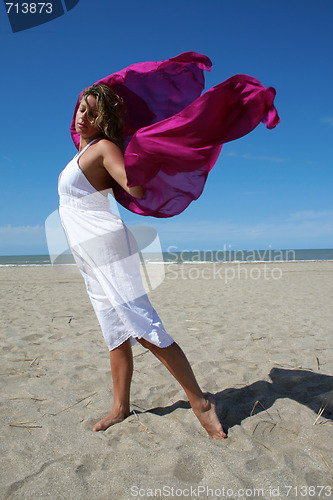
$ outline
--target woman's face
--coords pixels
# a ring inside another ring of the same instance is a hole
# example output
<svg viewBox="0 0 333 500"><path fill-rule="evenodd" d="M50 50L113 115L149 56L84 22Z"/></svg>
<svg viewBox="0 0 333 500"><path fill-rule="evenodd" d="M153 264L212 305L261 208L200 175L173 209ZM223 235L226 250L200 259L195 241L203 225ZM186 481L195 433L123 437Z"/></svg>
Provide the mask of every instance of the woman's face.
<svg viewBox="0 0 333 500"><path fill-rule="evenodd" d="M93 95L88 95L81 100L76 116L75 123L75 128L77 132L82 138L87 139L92 139L97 137L101 134L98 128L94 125L94 121L97 117L98 112L96 105L96 99Z"/></svg>

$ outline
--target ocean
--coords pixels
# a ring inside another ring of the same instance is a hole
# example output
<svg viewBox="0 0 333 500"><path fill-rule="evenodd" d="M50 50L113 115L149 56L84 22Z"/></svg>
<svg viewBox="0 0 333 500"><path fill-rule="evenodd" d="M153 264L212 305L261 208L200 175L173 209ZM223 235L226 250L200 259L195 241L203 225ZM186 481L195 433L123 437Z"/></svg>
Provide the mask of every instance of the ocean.
<svg viewBox="0 0 333 500"><path fill-rule="evenodd" d="M312 261L333 261L333 249L322 249L274 250L270 249L268 250L246 250L213 251L209 250L205 251L198 251L163 252L163 260L160 254L152 254L144 253L143 258L146 262L189 263L194 264L198 263L217 262L289 262ZM0 267L7 266L52 266L49 255L21 255L19 256L0 256ZM56 264L75 264L71 255L64 255L62 261L57 259Z"/></svg>

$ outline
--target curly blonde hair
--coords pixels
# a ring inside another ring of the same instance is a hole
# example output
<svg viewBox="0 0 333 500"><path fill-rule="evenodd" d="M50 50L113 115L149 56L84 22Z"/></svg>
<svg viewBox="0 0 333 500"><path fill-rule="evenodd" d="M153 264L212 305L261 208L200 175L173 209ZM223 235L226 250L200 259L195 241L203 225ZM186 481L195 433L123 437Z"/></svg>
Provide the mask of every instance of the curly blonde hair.
<svg viewBox="0 0 333 500"><path fill-rule="evenodd" d="M94 84L84 90L81 95L80 102L86 97L90 95L96 98L97 117L91 116L88 115L88 121L98 127L103 136L117 145L122 151L124 148L123 129L124 125L125 107L123 99L110 87L104 84Z"/></svg>

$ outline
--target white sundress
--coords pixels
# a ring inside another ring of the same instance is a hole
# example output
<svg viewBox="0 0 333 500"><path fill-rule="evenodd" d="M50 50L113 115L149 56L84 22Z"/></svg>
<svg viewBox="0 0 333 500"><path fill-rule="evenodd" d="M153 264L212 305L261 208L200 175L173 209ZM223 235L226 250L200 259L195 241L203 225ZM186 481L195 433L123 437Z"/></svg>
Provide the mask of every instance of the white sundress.
<svg viewBox="0 0 333 500"><path fill-rule="evenodd" d="M60 199L59 210L60 217L71 251L85 281L87 291L99 322L109 350L116 348L129 338L133 344L137 338L142 338L159 347L167 347L173 343L173 339L166 331L158 315L149 300L143 286L140 271L140 258L135 239L120 218L112 212L108 198L91 185L79 166L79 158L94 141L92 141L68 163L59 178L58 190Z"/></svg>

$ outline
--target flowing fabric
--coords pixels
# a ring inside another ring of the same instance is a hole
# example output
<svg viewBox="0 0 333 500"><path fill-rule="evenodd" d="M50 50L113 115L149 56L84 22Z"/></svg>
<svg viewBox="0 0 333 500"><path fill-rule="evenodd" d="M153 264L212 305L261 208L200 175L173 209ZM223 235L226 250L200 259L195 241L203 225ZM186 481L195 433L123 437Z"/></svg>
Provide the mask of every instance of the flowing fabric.
<svg viewBox="0 0 333 500"><path fill-rule="evenodd" d="M124 155L128 186L142 185L145 189L145 196L140 199L134 198L115 182L113 187L114 195L117 201L132 212L146 216L163 217L170 217L181 213L190 203L201 195L209 172L214 165L224 143L237 139L249 133L262 121L270 130L275 127L280 121L273 103L276 93L273 87L266 88L256 79L247 75L236 75L213 87L201 95L204 88L204 70L210 71L212 64L208 57L192 52L187 52L165 61L137 63L95 82L109 85L124 99L127 110L126 122L124 131L126 148ZM72 138L77 148L79 147L79 136L75 130L74 120L79 103L79 99L75 108L71 129Z"/></svg>

